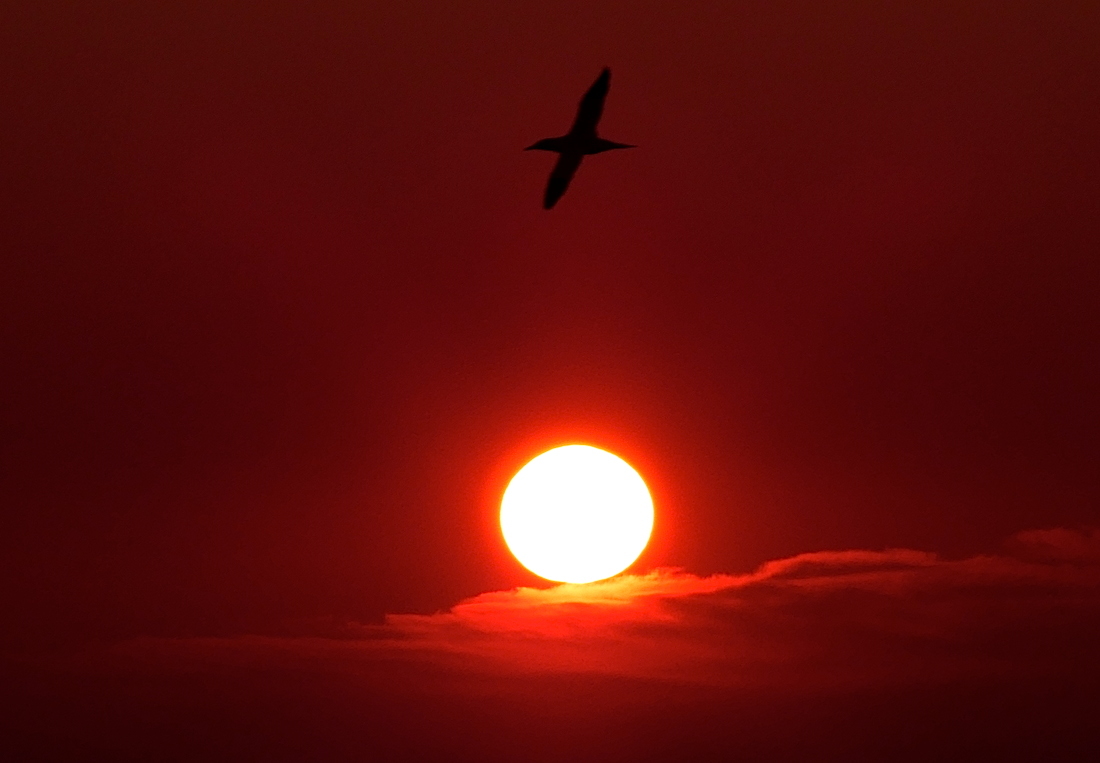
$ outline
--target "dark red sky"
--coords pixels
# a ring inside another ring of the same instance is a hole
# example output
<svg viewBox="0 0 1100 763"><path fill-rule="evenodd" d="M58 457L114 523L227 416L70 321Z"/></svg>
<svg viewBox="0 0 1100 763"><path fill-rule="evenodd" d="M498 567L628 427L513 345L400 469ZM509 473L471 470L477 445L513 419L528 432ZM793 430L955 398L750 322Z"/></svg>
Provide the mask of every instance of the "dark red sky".
<svg viewBox="0 0 1100 763"><path fill-rule="evenodd" d="M345 2L9 4L0 13L0 384L0 607L12 616L0 644L19 651L153 638L288 635L308 622L379 623L385 613L432 613L479 594L538 583L506 553L495 520L507 477L542 449L574 440L609 448L637 466L654 490L658 515L655 539L634 570L676 566L698 575L747 573L766 561L822 550L916 548L956 560L993 552L1018 531L1100 524L1100 45L1100 11L1094 2L694 2L672 3ZM519 149L567 129L579 97L605 64L615 71L602 134L641 148L590 158L553 212L539 208L552 157Z"/></svg>

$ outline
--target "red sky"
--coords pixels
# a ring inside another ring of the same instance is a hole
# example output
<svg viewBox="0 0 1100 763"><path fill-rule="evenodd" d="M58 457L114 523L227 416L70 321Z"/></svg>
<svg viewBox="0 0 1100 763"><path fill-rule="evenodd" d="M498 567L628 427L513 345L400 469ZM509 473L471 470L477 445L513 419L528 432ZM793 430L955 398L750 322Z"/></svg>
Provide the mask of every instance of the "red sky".
<svg viewBox="0 0 1100 763"><path fill-rule="evenodd" d="M922 750L972 728L977 751L1009 726L1072 741L1089 709L1066 676L1096 676L1096 660L1073 634L1096 634L1095 534L1100 521L1100 305L1100 12L1094 3L941 2L391 3L81 3L8 3L0 19L0 487L0 607L8 614L0 642L55 729L88 708L82 681L100 675L107 716L125 719L149 696L176 710L199 695L133 652L142 643L217 676L214 708L262 696L297 751L324 728L338 747L356 724L352 698L378 708L400 683L389 725L407 730L417 713L451 706L446 693L387 678L307 691L313 711L341 719L332 729L295 713L295 670L261 650L241 662L218 651L246 639L284 639L276 654L297 654L312 639L347 640L421 616L539 582L507 555L496 524L499 497L510 474L543 449L573 441L605 447L628 459L650 483L658 509L654 541L631 572L682 567L681 580L738 578L807 554L931 553L937 567L988 558L1044 566L1015 582L954 580L936 612L964 610L919 648L896 634L941 597L909 579L873 628L845 595L808 602L799 617L738 597L753 617L719 627L731 640L766 633L783 665L869 676L839 722L818 683L772 703L741 684L697 691L684 677L589 674L551 665L533 685L564 708L574 679L622 735L650 728L649 756L691 736L700 749L765 755L776 717L806 717L806 728L853 728L869 712L886 732L846 737L868 753L921 727L882 721L890 700L943 731ZM605 64L614 72L601 133L641 148L591 157L552 213L539 204L552 157L521 148L567 129L580 96ZM221 716L196 704L201 756L281 749L259 711ZM42 676L18 660L76 648L112 653ZM750 707L755 743L723 748L721 716ZM480 665L445 667L460 696L493 690ZM94 742L80 723L59 749L119 749L108 722ZM440 712L439 750L482 711ZM177 739L152 715L132 755ZM673 683L683 689L667 729L648 714ZM941 701L951 680L975 710L972 725ZM901 672L856 669L851 654L877 654ZM1039 529L1061 555L1027 556ZM806 657L804 628L828 633L821 650ZM383 723L367 735L379 749L399 750ZM674 638L729 655L688 627ZM970 658L990 650L1002 655L1000 675ZM622 681L643 681L636 713ZM607 741L606 759L642 753ZM678 613L695 593L660 600ZM939 677L917 688L904 674Z"/></svg>

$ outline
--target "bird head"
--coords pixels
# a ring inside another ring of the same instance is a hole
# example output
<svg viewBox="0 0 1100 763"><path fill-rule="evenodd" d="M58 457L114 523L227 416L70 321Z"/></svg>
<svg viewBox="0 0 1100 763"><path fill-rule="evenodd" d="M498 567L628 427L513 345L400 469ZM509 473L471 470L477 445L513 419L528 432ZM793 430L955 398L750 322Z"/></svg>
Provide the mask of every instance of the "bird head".
<svg viewBox="0 0 1100 763"><path fill-rule="evenodd" d="M524 151L535 150L554 151L558 150L556 143L557 139L551 138L547 138L538 141L530 146L526 147Z"/></svg>

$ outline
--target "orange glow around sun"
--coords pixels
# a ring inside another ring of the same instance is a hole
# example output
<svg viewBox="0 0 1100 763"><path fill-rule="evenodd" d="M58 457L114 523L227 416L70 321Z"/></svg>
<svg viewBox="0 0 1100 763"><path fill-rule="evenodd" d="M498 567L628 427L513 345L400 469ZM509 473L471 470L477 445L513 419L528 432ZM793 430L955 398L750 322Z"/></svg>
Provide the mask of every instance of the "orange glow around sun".
<svg viewBox="0 0 1100 763"><path fill-rule="evenodd" d="M511 551L526 568L544 578L558 582L585 583L612 577L630 566L645 548L652 531L654 516L652 498L641 476L622 459L606 451L586 445L568 445L550 450L531 460L513 477L503 496L500 519L504 539Z"/></svg>

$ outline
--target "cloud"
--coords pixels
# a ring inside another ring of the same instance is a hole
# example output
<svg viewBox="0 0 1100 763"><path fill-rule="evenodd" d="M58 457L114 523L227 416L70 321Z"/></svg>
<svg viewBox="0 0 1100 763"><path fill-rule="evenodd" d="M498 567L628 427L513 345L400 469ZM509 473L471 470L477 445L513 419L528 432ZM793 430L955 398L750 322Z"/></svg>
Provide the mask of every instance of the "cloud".
<svg viewBox="0 0 1100 763"><path fill-rule="evenodd" d="M1076 760L1092 741L1100 667L1100 532L1054 529L1019 533L999 552L954 561L908 549L822 551L769 562L750 574L702 577L668 569L595 583L486 593L432 615L389 615L381 625L324 625L309 635L133 640L74 664L16 671L21 702L13 716L36 755L44 739L68 760L95 749L116 760L120 749L132 749L130 759L157 758L167 742L187 759L303 759L323 753L333 759L570 760L900 760L961 759L959 749L973 750L972 760ZM227 753L226 738L245 744L241 756Z"/></svg>
<svg viewBox="0 0 1100 763"><path fill-rule="evenodd" d="M1078 669L1100 634L1100 533L1059 529L1021 533L1006 545L1006 553L953 561L915 550L814 552L767 563L752 574L699 577L676 570L662 570L590 584L485 593L434 615L389 615L382 626L352 627L348 636L359 635L375 654L427 660L469 673L588 673L706 685L787 687L896 685L982 675L1046 675Z"/></svg>
<svg viewBox="0 0 1100 763"><path fill-rule="evenodd" d="M1100 529L1095 528L1081 531L1062 528L1026 531L1018 533L1005 546L1017 557L1037 562L1079 564L1100 564Z"/></svg>
<svg viewBox="0 0 1100 763"><path fill-rule="evenodd" d="M1093 645L1100 642L1100 531L1053 529L1021 532L1007 542L1003 553L947 561L932 553L908 549L821 551L769 562L750 574L699 576L668 568L594 583L484 593L437 614L392 614L380 625L349 624L294 638L255 636L227 639L146 639L124 647L129 654L203 653L202 659L332 663L344 670L368 670L376 676L418 665L456 679L548 675L584 675L660 681L684 685L763 688L776 691L903 686L990 677L1048 677L1097 669Z"/></svg>

